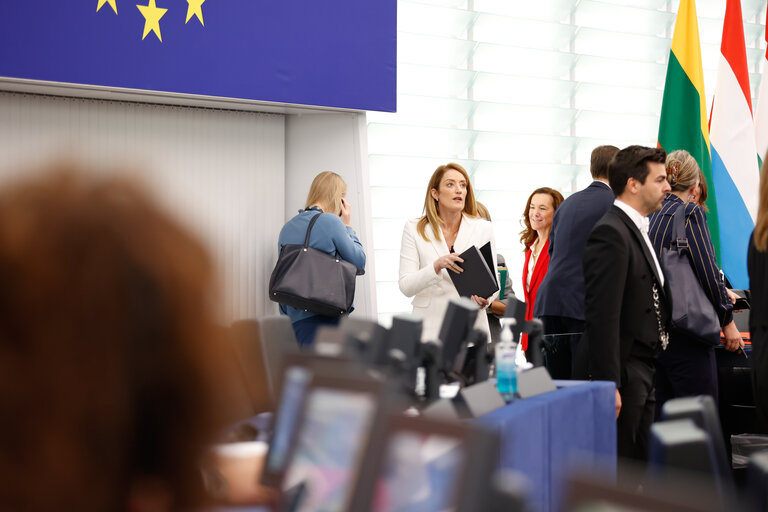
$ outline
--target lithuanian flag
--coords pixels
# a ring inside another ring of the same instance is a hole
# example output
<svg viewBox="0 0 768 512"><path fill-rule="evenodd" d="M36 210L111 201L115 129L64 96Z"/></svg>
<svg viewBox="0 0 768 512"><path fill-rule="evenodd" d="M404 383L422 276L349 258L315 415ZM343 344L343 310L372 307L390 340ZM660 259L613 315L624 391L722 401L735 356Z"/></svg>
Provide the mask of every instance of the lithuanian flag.
<svg viewBox="0 0 768 512"><path fill-rule="evenodd" d="M694 0L681 0L674 29L665 84L658 137L658 145L669 152L680 149L687 150L697 161L706 178L708 190L707 205L710 211L708 221L714 247L719 261L720 257L720 247L717 208L712 177L710 146L707 113L698 26Z"/></svg>

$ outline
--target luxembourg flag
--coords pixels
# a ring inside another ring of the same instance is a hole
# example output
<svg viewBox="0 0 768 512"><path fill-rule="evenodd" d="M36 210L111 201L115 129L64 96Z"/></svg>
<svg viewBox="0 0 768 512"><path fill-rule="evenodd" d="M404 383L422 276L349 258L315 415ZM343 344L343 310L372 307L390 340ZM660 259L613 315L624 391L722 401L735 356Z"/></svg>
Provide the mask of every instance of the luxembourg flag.
<svg viewBox="0 0 768 512"><path fill-rule="evenodd" d="M727 0L717 78L710 119L710 138L712 162L712 178L717 208L721 262L722 269L734 288L743 289L749 286L746 264L749 237L753 229L757 211L759 174L745 44L740 0Z"/></svg>

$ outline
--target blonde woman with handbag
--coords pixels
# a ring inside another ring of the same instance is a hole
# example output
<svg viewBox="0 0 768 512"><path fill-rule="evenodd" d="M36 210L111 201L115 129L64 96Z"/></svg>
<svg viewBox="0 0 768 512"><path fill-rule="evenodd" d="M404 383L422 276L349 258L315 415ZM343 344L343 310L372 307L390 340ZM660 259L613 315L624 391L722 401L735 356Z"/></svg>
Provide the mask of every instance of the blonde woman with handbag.
<svg viewBox="0 0 768 512"><path fill-rule="evenodd" d="M313 218L317 217L310 233L309 247L323 251L329 254L338 254L341 258L357 267L361 273L365 266L366 256L361 243L351 226L351 205L346 199L347 184L336 172L326 171L317 175L311 185L305 208L285 224L280 233L278 243L278 250L289 244L304 244L308 229ZM321 325L336 325L339 321L340 315L330 316L316 313L281 304L279 313L289 316L300 347L307 347L313 343L317 328Z"/></svg>
<svg viewBox="0 0 768 512"><path fill-rule="evenodd" d="M666 161L667 180L672 187L662 204L662 209L650 215L649 237L657 255L661 259L662 250L670 248L673 216L680 206L685 205L685 229L692 267L701 287L711 302L725 337L727 350L734 351L740 347L742 340L733 320L733 305L719 272L704 209L693 201L699 188L700 170L696 161L686 150L677 150L668 155ZM657 414L666 401L672 398L708 394L717 400L718 393L716 360L713 346L702 343L684 332L671 329L668 348L659 354L655 381Z"/></svg>

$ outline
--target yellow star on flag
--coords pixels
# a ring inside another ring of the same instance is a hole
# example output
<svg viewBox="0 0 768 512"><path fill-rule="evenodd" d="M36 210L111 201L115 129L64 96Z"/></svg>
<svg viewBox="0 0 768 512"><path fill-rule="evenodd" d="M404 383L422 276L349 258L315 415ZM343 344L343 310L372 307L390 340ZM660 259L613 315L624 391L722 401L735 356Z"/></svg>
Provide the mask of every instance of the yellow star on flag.
<svg viewBox="0 0 768 512"><path fill-rule="evenodd" d="M202 26L204 26L203 16L202 11L202 4L207 0L187 0L188 7L185 24L190 20L193 15L197 16Z"/></svg>
<svg viewBox="0 0 768 512"><path fill-rule="evenodd" d="M105 3L108 3L113 9L116 15L117 13L116 0L98 0L98 2L96 10L98 12L102 7Z"/></svg>
<svg viewBox="0 0 768 512"><path fill-rule="evenodd" d="M156 0L148 0L148 5L136 5L145 19L144 29L143 33L142 40L147 36L150 31L153 31L162 43L162 40L159 21L167 11L167 9L156 7Z"/></svg>

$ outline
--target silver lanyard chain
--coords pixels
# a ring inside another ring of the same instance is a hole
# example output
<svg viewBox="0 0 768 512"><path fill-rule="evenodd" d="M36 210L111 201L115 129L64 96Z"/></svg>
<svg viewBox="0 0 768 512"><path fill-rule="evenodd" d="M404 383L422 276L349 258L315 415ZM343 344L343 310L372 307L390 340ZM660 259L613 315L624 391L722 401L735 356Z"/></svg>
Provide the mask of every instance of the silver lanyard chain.
<svg viewBox="0 0 768 512"><path fill-rule="evenodd" d="M657 284L654 281L652 291L653 289L653 298L654 308L656 316L659 336L659 341L661 342L662 350L666 350L669 342L669 336L662 324L661 315L659 295Z"/></svg>

